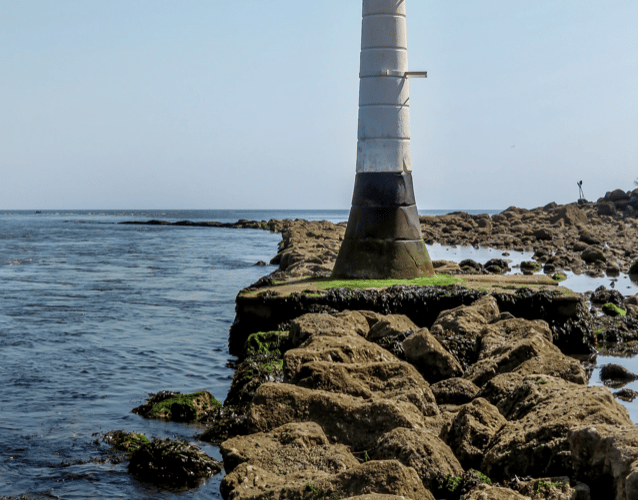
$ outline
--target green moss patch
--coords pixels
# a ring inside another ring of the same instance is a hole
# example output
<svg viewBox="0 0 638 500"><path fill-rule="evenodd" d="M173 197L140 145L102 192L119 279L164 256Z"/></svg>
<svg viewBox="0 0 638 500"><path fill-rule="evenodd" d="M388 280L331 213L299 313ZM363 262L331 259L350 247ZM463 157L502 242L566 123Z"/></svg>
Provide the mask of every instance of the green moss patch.
<svg viewBox="0 0 638 500"><path fill-rule="evenodd" d="M446 286L461 283L463 280L457 276L440 274L430 277L422 277L410 279L391 279L369 280L330 280L317 283L321 289L338 288L357 289L380 288L385 288L396 285L407 285L424 287L427 286Z"/></svg>
<svg viewBox="0 0 638 500"><path fill-rule="evenodd" d="M221 402L215 399L210 392L203 390L189 394L182 394L178 392L164 391L151 395L151 398L143 405L132 410L135 413L148 418L186 422L190 422L202 420L206 418L210 412L222 406Z"/></svg>
<svg viewBox="0 0 638 500"><path fill-rule="evenodd" d="M623 309L619 307L612 303L607 303L602 306L602 311L606 314L613 317L618 316L623 316L623 317L627 315L627 312Z"/></svg>
<svg viewBox="0 0 638 500"><path fill-rule="evenodd" d="M131 454L143 445L150 443L150 441L145 435L132 432L130 433L120 430L112 431L106 433L103 439L104 442L112 446L114 450L121 451L129 455Z"/></svg>
<svg viewBox="0 0 638 500"><path fill-rule="evenodd" d="M534 273L540 270L541 266L538 262L534 261L523 261L520 265L521 270L525 273Z"/></svg>
<svg viewBox="0 0 638 500"><path fill-rule="evenodd" d="M258 332L251 334L245 342L242 357L244 359L259 355L273 355L278 357L282 356L283 346L288 340L288 331L270 331L268 332Z"/></svg>

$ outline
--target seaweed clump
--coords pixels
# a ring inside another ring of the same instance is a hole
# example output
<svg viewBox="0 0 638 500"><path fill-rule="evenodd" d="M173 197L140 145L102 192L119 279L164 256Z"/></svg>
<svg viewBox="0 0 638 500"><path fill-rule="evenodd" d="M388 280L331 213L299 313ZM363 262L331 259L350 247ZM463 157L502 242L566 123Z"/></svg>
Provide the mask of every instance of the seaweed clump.
<svg viewBox="0 0 638 500"><path fill-rule="evenodd" d="M283 383L283 355L291 346L288 331L271 331L254 333L249 336L244 345L241 355L241 361L234 367L235 371L229 392L223 406L216 408L206 420L207 426L206 430L196 437L202 440L218 444L231 437L247 433L246 424L248 407L252 400L256 390L263 384L269 382Z"/></svg>
<svg viewBox="0 0 638 500"><path fill-rule="evenodd" d="M210 392L204 390L189 394L184 394L174 391L161 391L157 393L151 393L149 398L146 403L133 409L132 412L147 418L166 420L181 422L193 422L206 420L214 410L222 406L221 402L215 399Z"/></svg>
<svg viewBox="0 0 638 500"><path fill-rule="evenodd" d="M143 445L150 443L150 440L143 434L131 432L130 433L120 430L113 431L110 431L105 434L103 438L103 442L112 446L114 450L123 452L129 456Z"/></svg>
<svg viewBox="0 0 638 500"><path fill-rule="evenodd" d="M192 487L197 486L199 482L212 476L222 471L222 463L206 455L203 451L193 444L183 440L175 440L154 438L152 442L145 444L132 453L128 468L129 472L146 481L170 487Z"/></svg>

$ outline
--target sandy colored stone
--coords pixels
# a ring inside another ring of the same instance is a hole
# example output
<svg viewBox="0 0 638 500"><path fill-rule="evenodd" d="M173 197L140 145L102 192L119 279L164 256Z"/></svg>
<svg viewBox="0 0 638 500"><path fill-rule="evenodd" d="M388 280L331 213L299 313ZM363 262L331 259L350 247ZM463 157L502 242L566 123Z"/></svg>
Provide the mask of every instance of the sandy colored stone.
<svg viewBox="0 0 638 500"><path fill-rule="evenodd" d="M384 316L372 327L370 329L367 339L371 341L390 336L393 337L409 331L416 331L420 328L412 322L407 316L392 314Z"/></svg>
<svg viewBox="0 0 638 500"><path fill-rule="evenodd" d="M463 372L462 368L458 361L447 351L443 348L436 338L431 334L427 328L422 328L406 339L402 343L406 358L411 364L413 364L428 382L433 383L443 379L461 376Z"/></svg>
<svg viewBox="0 0 638 500"><path fill-rule="evenodd" d="M297 386L350 395L366 399L377 398L408 402L412 403L426 416L435 415L439 413L436 401L428 383L414 367L408 363L399 361L358 364L336 363L328 361L318 361L304 364L291 382Z"/></svg>
<svg viewBox="0 0 638 500"><path fill-rule="evenodd" d="M530 376L506 398L499 403L499 410L509 420L492 439L482 462L481 469L490 477L497 479L510 478L515 475L537 477L571 475L573 468L568 439L569 431L578 425L632 425L627 410L615 401L610 391L604 387L589 387L546 376Z"/></svg>
<svg viewBox="0 0 638 500"><path fill-rule="evenodd" d="M359 464L358 460L352 455L348 448L341 444L330 444L325 434L319 425L313 422L287 424L266 433L256 433L245 436L238 436L223 442L220 446L220 451L223 457L225 471L229 473L242 463L248 463L269 472L282 476L293 473L307 472L313 474L321 472L333 474L346 470Z"/></svg>
<svg viewBox="0 0 638 500"><path fill-rule="evenodd" d="M284 477L275 475L254 466L242 464L224 478L221 487L222 497L226 500L270 500L274 498L281 500L295 500L305 498L328 498L336 500L374 494L370 500L383 500L397 496L414 500L435 500L433 495L425 489L414 469L406 467L396 460L367 462L335 475L321 474L309 478L305 475L293 474Z"/></svg>
<svg viewBox="0 0 638 500"><path fill-rule="evenodd" d="M283 366L285 380L294 380L298 371L303 364L313 361L329 361L339 363L396 362L397 358L385 349L358 336L334 337L313 336L299 348L290 350L285 353Z"/></svg>
<svg viewBox="0 0 638 500"><path fill-rule="evenodd" d="M372 494L367 494L350 497L346 500L405 500L405 497L385 494L370 493Z"/></svg>
<svg viewBox="0 0 638 500"><path fill-rule="evenodd" d="M478 333L490 320L499 315L499 310L496 301L493 297L486 295L469 306L462 306L449 310L442 311L439 315L431 328L433 334L441 333L445 329L459 335L473 335Z"/></svg>
<svg viewBox="0 0 638 500"><path fill-rule="evenodd" d="M431 385L430 387L436 399L437 404L453 404L458 405L468 403L476 397L480 390L477 386L470 381L463 378L456 377L443 380Z"/></svg>
<svg viewBox="0 0 638 500"><path fill-rule="evenodd" d="M421 412L413 404L382 399L364 400L350 396L305 388L287 384L278 384L266 383L257 390L248 414L248 427L253 432L265 432L292 422L315 422L320 425L331 442L343 443L355 450L364 450L372 448L381 435L397 427L421 429L425 426Z"/></svg>
<svg viewBox="0 0 638 500"><path fill-rule="evenodd" d="M298 347L309 338L312 336L332 336L336 337L349 336L361 336L365 337L369 331L369 326L366 317L357 311L344 311L333 315L327 314L311 313L305 314L293 320L290 327L290 339L293 346Z"/></svg>
<svg viewBox="0 0 638 500"><path fill-rule="evenodd" d="M563 354L552 342L552 333L546 322L539 320L532 321L516 318L501 321L485 326L480 332L479 360L467 369L464 377L481 387L490 379L501 373L516 372L524 376L535 374L545 374L562 378L575 383L586 384L587 378L584 370L578 361Z"/></svg>
<svg viewBox="0 0 638 500"><path fill-rule="evenodd" d="M420 429L396 428L380 437L375 447L370 453L371 458L379 460L396 459L405 465L414 469L428 489L434 489L438 486L435 479L438 474L455 476L463 473L463 468L449 447L436 435Z"/></svg>
<svg viewBox="0 0 638 500"><path fill-rule="evenodd" d="M566 476L554 477L539 478L527 481L521 481L511 487L518 492L536 500L590 500L589 491L587 487L583 484L577 485L575 489L570 486L570 478Z"/></svg>
<svg viewBox="0 0 638 500"><path fill-rule="evenodd" d="M522 495L508 488L505 488L483 484L473 489L472 491L467 494L462 496L460 500L530 500L530 497Z"/></svg>
<svg viewBox="0 0 638 500"><path fill-rule="evenodd" d="M442 438L450 447L462 465L464 469L479 469L486 449L495 435L508 421L499 413L498 409L483 398L478 398L462 407L452 422L451 426L443 432Z"/></svg>
<svg viewBox="0 0 638 500"><path fill-rule="evenodd" d="M502 353L507 351L514 341L528 339L538 336L543 338L552 344L553 336L548 324L544 321L540 320L529 320L516 318L496 322L482 328L479 334L479 360L497 356Z"/></svg>

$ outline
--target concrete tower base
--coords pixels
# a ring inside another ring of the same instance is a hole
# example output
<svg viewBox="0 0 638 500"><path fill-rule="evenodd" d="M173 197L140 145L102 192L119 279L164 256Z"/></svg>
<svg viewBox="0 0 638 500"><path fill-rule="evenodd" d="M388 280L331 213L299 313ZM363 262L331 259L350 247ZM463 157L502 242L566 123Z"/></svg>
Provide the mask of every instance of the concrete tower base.
<svg viewBox="0 0 638 500"><path fill-rule="evenodd" d="M434 270L422 237L413 188L411 172L361 172L356 175L352 206L344 239L341 246L333 272L333 277L339 279L375 279L410 278L434 275Z"/></svg>

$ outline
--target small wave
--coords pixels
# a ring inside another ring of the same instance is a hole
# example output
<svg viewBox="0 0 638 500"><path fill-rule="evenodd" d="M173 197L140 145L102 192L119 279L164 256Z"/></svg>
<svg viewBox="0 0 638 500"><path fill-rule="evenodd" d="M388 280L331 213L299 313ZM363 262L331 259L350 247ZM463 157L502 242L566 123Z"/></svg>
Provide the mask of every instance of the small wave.
<svg viewBox="0 0 638 500"><path fill-rule="evenodd" d="M4 264L7 265L22 265L31 263L35 261L34 259L15 259L9 261Z"/></svg>

